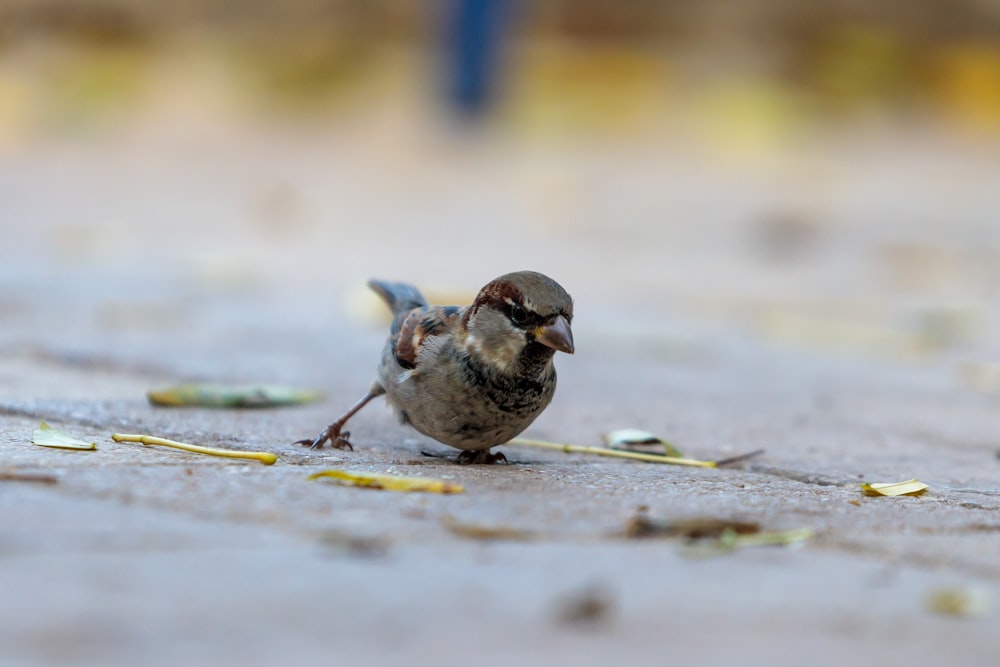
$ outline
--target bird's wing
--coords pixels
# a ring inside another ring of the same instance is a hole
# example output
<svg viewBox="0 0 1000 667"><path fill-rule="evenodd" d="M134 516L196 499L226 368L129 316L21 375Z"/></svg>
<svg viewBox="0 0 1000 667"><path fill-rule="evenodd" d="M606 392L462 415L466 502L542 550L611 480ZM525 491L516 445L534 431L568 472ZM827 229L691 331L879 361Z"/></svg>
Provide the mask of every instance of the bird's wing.
<svg viewBox="0 0 1000 667"><path fill-rule="evenodd" d="M405 369L414 369L422 346L426 345L432 339L448 332L461 319L463 308L455 306L426 306L413 309L397 318L398 327L393 325L391 340L396 361Z"/></svg>

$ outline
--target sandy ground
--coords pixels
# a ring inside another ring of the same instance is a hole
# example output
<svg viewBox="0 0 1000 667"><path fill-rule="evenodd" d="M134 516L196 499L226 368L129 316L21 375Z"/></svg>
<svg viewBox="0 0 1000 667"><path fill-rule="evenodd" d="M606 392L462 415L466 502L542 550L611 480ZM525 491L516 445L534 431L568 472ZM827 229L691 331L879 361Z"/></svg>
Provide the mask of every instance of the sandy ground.
<svg viewBox="0 0 1000 667"><path fill-rule="evenodd" d="M0 481L0 655L5 665L76 664L448 664L847 664L855 661L995 666L1000 649L1000 483L996 295L1000 267L1000 162L988 148L916 136L905 141L831 143L821 150L737 159L662 146L548 146L386 133L264 136L234 132L33 146L0 157L0 472L53 474L55 484ZM561 389L527 436L596 445L603 430L634 425L665 435L692 457L715 458L763 448L766 454L733 469L707 470L616 461L505 447L509 466L468 467L424 454L452 452L396 425L385 405L372 405L351 424L356 452L311 452L289 443L314 433L366 390L383 340L378 306L361 287L369 276L412 280L440 299L461 301L495 275L523 267L549 272L576 297L576 355L557 358ZM642 507L655 520L707 517L756 521L766 530L813 529L815 537L796 547L750 547L713 558L693 558L679 539L629 539L622 533ZM188 380L280 383L324 390L326 399L310 406L252 411L154 408L143 397L148 389ZM445 496L380 492L306 480L308 474L328 467L429 476L464 484L467 493ZM281 461L268 467L110 441L112 431L149 433L198 443L276 452ZM39 419L99 443L96 453L37 448L29 442ZM931 485L920 498L863 498L858 483L915 478ZM941 589L972 595L981 615L938 615L926 600ZM451 531L448 522L509 530L506 538L484 540Z"/></svg>

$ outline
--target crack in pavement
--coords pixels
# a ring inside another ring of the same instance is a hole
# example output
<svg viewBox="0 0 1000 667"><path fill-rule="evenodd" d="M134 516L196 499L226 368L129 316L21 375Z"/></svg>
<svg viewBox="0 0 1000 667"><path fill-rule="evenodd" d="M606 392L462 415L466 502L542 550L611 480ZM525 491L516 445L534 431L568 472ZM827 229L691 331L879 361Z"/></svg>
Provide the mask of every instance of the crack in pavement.
<svg viewBox="0 0 1000 667"><path fill-rule="evenodd" d="M804 471L789 470L773 466L759 465L744 466L743 471L777 477L806 484L822 486L844 486L858 482L850 478L839 478L819 473Z"/></svg>

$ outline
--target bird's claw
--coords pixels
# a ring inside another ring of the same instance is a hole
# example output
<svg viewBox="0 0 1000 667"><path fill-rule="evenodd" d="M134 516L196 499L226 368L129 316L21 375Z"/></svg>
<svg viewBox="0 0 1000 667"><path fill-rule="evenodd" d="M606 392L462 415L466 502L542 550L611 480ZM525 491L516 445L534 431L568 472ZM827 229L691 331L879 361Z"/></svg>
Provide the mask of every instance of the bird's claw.
<svg viewBox="0 0 1000 667"><path fill-rule="evenodd" d="M483 450L467 450L463 451L458 455L457 462L462 465L477 464L486 464L509 463L505 455L501 452L494 453L487 449Z"/></svg>
<svg viewBox="0 0 1000 667"><path fill-rule="evenodd" d="M308 446L311 450L321 449L328 441L333 449L346 449L353 452L353 447L349 441L350 432L346 431L341 433L339 427L334 429L329 427L323 431L314 439L305 439L297 441L293 444Z"/></svg>
<svg viewBox="0 0 1000 667"><path fill-rule="evenodd" d="M331 439L330 446L336 449L345 449L349 451L353 451L353 445L349 442L350 432L346 431Z"/></svg>

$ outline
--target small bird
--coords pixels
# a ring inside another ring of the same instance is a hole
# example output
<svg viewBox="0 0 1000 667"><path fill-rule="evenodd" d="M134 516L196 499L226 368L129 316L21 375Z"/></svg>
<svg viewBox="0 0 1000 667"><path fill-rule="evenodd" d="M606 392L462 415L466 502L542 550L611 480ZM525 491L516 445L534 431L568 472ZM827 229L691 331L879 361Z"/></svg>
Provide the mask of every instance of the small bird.
<svg viewBox="0 0 1000 667"><path fill-rule="evenodd" d="M521 271L502 275L482 288L470 306L431 306L413 285L372 280L367 284L389 305L394 317L376 378L367 394L338 419L326 427L316 438L297 441L316 449L328 442L334 447L352 449L348 432L342 430L349 419L373 399L384 394L400 420L426 436L462 451L458 463L494 463L507 460L502 453L491 454L490 449L522 433L551 402L557 382L553 359L556 351L574 353L572 329L573 299L557 282L539 272Z"/></svg>

